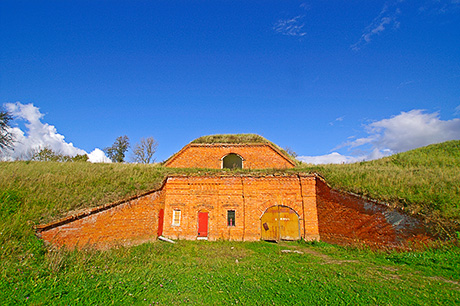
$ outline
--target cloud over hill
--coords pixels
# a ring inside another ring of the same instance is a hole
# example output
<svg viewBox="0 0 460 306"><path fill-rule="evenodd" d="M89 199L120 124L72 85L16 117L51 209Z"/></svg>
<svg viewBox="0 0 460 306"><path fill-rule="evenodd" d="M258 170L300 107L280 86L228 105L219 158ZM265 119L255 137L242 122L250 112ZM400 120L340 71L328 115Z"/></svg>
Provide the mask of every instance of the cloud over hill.
<svg viewBox="0 0 460 306"><path fill-rule="evenodd" d="M58 153L71 156L87 154L90 162L110 162L102 150L96 148L89 154L85 151L76 147L71 143L65 141L64 135L58 133L56 127L42 122L43 115L38 108L31 103L27 104L17 103L4 103L6 109L13 117L16 123L20 122L25 124L22 130L17 124L11 128L11 132L15 140L14 145L14 149L4 152L0 159L7 160L19 160L26 159L35 152L46 147Z"/></svg>
<svg viewBox="0 0 460 306"><path fill-rule="evenodd" d="M297 158L304 162L313 164L336 163L347 163L359 161L376 159L393 154L406 151L425 146L450 140L456 140L460 139L460 119L456 118L449 120L441 120L439 112L429 113L423 110L412 110L408 112L402 112L398 115L370 123L363 127L369 136L356 139L337 146L334 150L338 150L344 148L361 152L353 156L347 156L334 152L326 155L318 156L301 156Z"/></svg>

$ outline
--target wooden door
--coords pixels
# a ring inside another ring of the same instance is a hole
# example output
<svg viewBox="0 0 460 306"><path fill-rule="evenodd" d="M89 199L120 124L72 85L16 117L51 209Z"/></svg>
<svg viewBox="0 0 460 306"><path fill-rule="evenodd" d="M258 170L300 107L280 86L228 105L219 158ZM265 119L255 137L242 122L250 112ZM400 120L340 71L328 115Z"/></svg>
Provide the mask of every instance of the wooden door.
<svg viewBox="0 0 460 306"><path fill-rule="evenodd" d="M262 227L262 231L261 236L262 240L277 241L279 240L279 233L278 214L278 210L277 205L266 210L264 214L261 219Z"/></svg>
<svg viewBox="0 0 460 306"><path fill-rule="evenodd" d="M280 240L300 240L300 229L299 218L295 211L289 207L283 206L279 206L279 220L280 220L279 224Z"/></svg>
<svg viewBox="0 0 460 306"><path fill-rule="evenodd" d="M274 206L267 209L261 219L261 239L264 240L274 241L283 240L296 240L300 239L300 229L299 218L296 212L292 209L286 206Z"/></svg>
<svg viewBox="0 0 460 306"><path fill-rule="evenodd" d="M164 215L164 209L160 209L159 213L158 222L158 229L157 234L158 236L162 236L163 231Z"/></svg>
<svg viewBox="0 0 460 306"><path fill-rule="evenodd" d="M208 235L208 212L199 212L198 215L198 237L207 237Z"/></svg>

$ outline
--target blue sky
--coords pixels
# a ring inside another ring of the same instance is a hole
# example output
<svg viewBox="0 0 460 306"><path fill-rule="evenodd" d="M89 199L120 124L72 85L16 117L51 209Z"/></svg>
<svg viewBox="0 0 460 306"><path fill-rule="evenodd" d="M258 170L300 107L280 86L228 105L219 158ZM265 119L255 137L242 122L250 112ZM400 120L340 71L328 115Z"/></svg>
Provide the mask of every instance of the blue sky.
<svg viewBox="0 0 460 306"><path fill-rule="evenodd" d="M164 160L198 136L220 133L257 133L283 147L290 147L307 161L323 162L333 154L334 161L367 159L450 139L460 139L460 0L334 1L220 1L14 1L2 0L0 4L0 104L16 115L15 127L25 147L50 143L51 147L62 150L59 144L69 144L88 153L110 146L117 136L128 135L133 145L142 137L154 136L158 141L157 161Z"/></svg>

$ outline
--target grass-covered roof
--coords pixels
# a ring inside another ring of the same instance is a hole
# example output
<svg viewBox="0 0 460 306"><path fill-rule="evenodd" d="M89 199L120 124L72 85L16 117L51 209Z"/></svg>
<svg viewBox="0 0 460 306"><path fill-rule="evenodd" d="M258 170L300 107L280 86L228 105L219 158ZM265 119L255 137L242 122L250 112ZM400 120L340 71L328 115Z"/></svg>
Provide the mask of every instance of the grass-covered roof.
<svg viewBox="0 0 460 306"><path fill-rule="evenodd" d="M270 143L268 140L261 136L256 134L218 134L214 135L204 136L197 138L190 143L208 144L223 143L238 144L257 143Z"/></svg>
<svg viewBox="0 0 460 306"><path fill-rule="evenodd" d="M263 137L259 135L255 134L247 133L249 134L219 134L203 136L196 139L191 142L193 144L255 144L253 143L261 144L266 143L270 144L277 149L286 157L296 163L297 162L294 156L292 156L283 149L277 145Z"/></svg>

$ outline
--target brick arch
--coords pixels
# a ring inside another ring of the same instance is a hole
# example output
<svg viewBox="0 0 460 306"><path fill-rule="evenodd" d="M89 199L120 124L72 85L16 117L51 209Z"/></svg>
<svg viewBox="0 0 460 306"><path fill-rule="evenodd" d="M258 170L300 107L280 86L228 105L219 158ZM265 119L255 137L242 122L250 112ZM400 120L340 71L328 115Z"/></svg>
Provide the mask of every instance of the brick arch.
<svg viewBox="0 0 460 306"><path fill-rule="evenodd" d="M275 205L277 204L269 206L262 212L262 214L260 216L261 219L262 217L268 209L275 207L285 207L290 209L297 214L298 217L301 218L300 214L293 208L287 205Z"/></svg>
<svg viewBox="0 0 460 306"><path fill-rule="evenodd" d="M283 205L274 205L267 208L261 218L261 239L264 240L274 241L283 240L297 240L301 239L300 215L291 207Z"/></svg>
<svg viewBox="0 0 460 306"><path fill-rule="evenodd" d="M244 161L245 159L239 154L234 152L230 152L221 157L221 168L224 169L233 169L230 167L225 167L225 159L230 156L235 156L239 158L241 163L241 168L241 169L244 168ZM240 167L236 167L236 168L240 168Z"/></svg>

